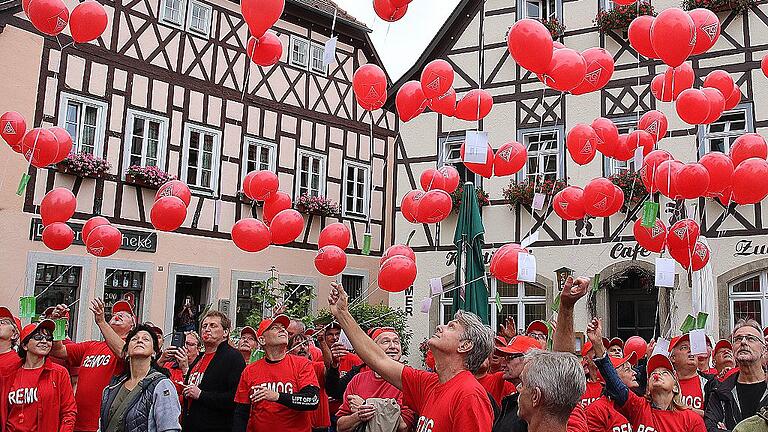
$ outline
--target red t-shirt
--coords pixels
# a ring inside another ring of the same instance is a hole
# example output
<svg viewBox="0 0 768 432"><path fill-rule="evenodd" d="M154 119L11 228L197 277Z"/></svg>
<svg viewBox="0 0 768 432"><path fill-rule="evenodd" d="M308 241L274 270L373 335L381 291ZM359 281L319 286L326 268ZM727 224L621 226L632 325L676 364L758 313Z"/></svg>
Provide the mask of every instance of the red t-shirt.
<svg viewBox="0 0 768 432"><path fill-rule="evenodd" d="M318 382L320 388L319 395L319 404L317 409L311 412L311 423L313 428L326 428L330 427L330 414L328 397L325 388L325 363L321 360L312 363Z"/></svg>
<svg viewBox="0 0 768 432"><path fill-rule="evenodd" d="M377 376L373 371L370 370L360 373L353 377L346 389L344 393L344 400L336 415L340 417L352 414L347 395L356 395L366 400L370 398L388 398L395 399L401 408L401 415L410 431L414 422L414 411L403 402L403 392L382 378Z"/></svg>
<svg viewBox="0 0 768 432"><path fill-rule="evenodd" d="M706 432L706 428L704 423L703 418L690 409L682 410L662 410L652 408L650 403L645 398L638 396L629 390L627 402L620 408L620 412L624 414L633 426L633 430L638 431L642 430L646 431L665 432Z"/></svg>
<svg viewBox="0 0 768 432"><path fill-rule="evenodd" d="M204 374L212 359L215 354L215 352L203 354L202 358L198 361L190 371L189 376L188 385L193 385L198 387L203 378Z"/></svg>
<svg viewBox="0 0 768 432"><path fill-rule="evenodd" d="M348 372L355 366L363 364L363 361L356 355L352 353L349 353L339 359L339 374L340 378L344 376ZM336 413L340 407L343 401L339 401L333 398L329 398L329 407L330 413Z"/></svg>
<svg viewBox="0 0 768 432"><path fill-rule="evenodd" d="M179 398L180 403L183 405L183 397L182 393L184 386L184 376L183 372L180 368L176 367L174 362L167 362L162 366L170 372L170 378L176 388Z"/></svg>
<svg viewBox="0 0 768 432"><path fill-rule="evenodd" d="M615 408L614 401L604 396L602 396L586 408L586 423L590 432L632 432L632 427L628 420Z"/></svg>
<svg viewBox="0 0 768 432"><path fill-rule="evenodd" d="M97 431L99 424L99 416L103 390L107 386L114 375L121 372L123 368L123 362L111 351L106 342L92 341L76 343L66 345L70 365L79 366L79 377L75 397L77 405L77 415L75 430L80 431Z"/></svg>
<svg viewBox="0 0 768 432"><path fill-rule="evenodd" d="M437 374L418 370L405 366L401 375L403 396L404 402L420 414L416 428L416 432L461 432L473 430L482 431L488 431L492 429L493 413L490 401L485 390L469 371L462 371L444 384L440 382Z"/></svg>
<svg viewBox="0 0 768 432"><path fill-rule="evenodd" d="M587 423L586 418L585 409L582 405L577 404L569 417L567 424L566 431L569 432L593 432L587 428Z"/></svg>
<svg viewBox="0 0 768 432"><path fill-rule="evenodd" d="M692 377L687 379L680 379L679 382L681 390L681 398L683 402L692 408L703 410L703 393L701 379L697 374Z"/></svg>
<svg viewBox="0 0 768 432"><path fill-rule="evenodd" d="M581 403L583 407L587 407L602 396L603 388L603 384L599 382L587 380L586 383L586 389L585 393L581 396Z"/></svg>
<svg viewBox="0 0 768 432"><path fill-rule="evenodd" d="M497 404L501 405L501 399L517 390L512 383L505 381L503 377L504 373L502 372L497 372L492 374L487 374L477 380L486 390L486 391L492 395Z"/></svg>
<svg viewBox="0 0 768 432"><path fill-rule="evenodd" d="M12 350L7 352L0 355L0 373L17 369L21 367L22 363L20 358L16 351Z"/></svg>
<svg viewBox="0 0 768 432"><path fill-rule="evenodd" d="M319 386L313 365L308 359L289 354L283 359L277 362L272 362L262 359L247 366L242 374L235 397L235 403L251 404L247 432L308 432L311 427L311 411L297 411L278 403L264 400L252 405L250 401L251 388L255 386L262 386L279 393L285 393L292 394L307 386Z"/></svg>
<svg viewBox="0 0 768 432"><path fill-rule="evenodd" d="M5 430L8 432L38 432L38 411L39 407L38 392L38 384L43 368L41 367L36 369L26 369L20 368L14 377L9 393L4 396L8 399L9 413Z"/></svg>
<svg viewBox="0 0 768 432"><path fill-rule="evenodd" d="M310 345L309 347L309 351L311 358L312 362L321 362L323 361L323 357L322 350L314 345Z"/></svg>

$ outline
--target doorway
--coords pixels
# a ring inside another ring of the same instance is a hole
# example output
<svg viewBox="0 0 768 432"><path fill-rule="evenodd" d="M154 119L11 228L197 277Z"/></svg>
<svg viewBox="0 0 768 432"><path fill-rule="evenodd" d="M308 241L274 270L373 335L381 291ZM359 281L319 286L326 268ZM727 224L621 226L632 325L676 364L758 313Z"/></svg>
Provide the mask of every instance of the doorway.
<svg viewBox="0 0 768 432"><path fill-rule="evenodd" d="M210 278L184 275L178 275L176 279L174 307L173 310L173 327L174 331L198 330L199 320L208 300L207 295L209 286L211 282Z"/></svg>
<svg viewBox="0 0 768 432"><path fill-rule="evenodd" d="M624 340L635 335L641 336L647 341L660 333L657 317L658 297L658 288L654 286L653 275L639 269L630 268L616 280L609 292L610 330L610 337L618 337Z"/></svg>

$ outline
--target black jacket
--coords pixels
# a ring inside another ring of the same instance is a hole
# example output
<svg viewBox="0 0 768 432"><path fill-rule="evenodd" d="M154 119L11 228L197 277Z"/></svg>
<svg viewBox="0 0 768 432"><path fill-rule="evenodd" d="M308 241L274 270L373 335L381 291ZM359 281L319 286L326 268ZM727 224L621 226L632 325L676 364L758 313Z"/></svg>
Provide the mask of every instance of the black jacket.
<svg viewBox="0 0 768 432"><path fill-rule="evenodd" d="M518 393L513 393L503 398L501 402L500 412L495 417L494 423L492 428L492 432L528 432L527 423L518 416Z"/></svg>
<svg viewBox="0 0 768 432"><path fill-rule="evenodd" d="M741 412L741 404L738 399L736 385L740 373L735 373L723 381L715 384L711 389L708 395L707 400L704 420L708 432L729 431L733 429L737 424L743 420ZM768 406L768 388L764 393L759 404L759 408ZM725 429L720 426L725 425Z"/></svg>
<svg viewBox="0 0 768 432"><path fill-rule="evenodd" d="M245 367L245 362L239 351L229 345L228 341L224 341L219 346L204 374L200 386L201 392L199 400L192 400L183 407L182 415L183 419L182 425L185 432L231 432L235 406L234 397L243 371ZM194 365L202 359L201 354L189 368L191 372ZM185 382L189 379L189 371L184 380Z"/></svg>

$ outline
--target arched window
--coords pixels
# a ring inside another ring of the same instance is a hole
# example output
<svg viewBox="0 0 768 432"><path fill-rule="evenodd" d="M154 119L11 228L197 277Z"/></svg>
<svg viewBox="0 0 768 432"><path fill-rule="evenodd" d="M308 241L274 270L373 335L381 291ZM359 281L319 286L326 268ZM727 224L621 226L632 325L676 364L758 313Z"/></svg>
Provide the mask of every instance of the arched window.
<svg viewBox="0 0 768 432"><path fill-rule="evenodd" d="M764 314L768 305L768 271L757 272L737 280L729 284L730 312L731 320L730 327L733 328L733 326L738 320L752 318L762 325L766 322Z"/></svg>

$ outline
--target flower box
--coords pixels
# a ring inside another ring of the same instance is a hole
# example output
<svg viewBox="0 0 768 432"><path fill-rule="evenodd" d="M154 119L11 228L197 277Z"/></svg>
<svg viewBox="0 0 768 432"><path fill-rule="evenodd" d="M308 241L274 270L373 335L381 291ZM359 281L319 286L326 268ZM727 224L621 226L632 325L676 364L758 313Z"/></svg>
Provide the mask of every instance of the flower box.
<svg viewBox="0 0 768 432"><path fill-rule="evenodd" d="M315 196L311 196L304 194L299 197L295 204L295 209L301 213L323 216L337 217L341 214L340 206L335 202L325 197Z"/></svg>
<svg viewBox="0 0 768 432"><path fill-rule="evenodd" d="M176 176L170 174L154 166L143 167L134 165L129 168L126 173L125 182L139 186L155 189L159 189L164 184L171 180L175 180Z"/></svg>
<svg viewBox="0 0 768 432"><path fill-rule="evenodd" d="M705 8L717 13L734 11L738 14L744 14L757 4L755 0L683 0L682 8L689 11L698 8Z"/></svg>
<svg viewBox="0 0 768 432"><path fill-rule="evenodd" d="M608 179L622 190L624 194L624 204L621 209L622 212L626 212L634 207L639 203L646 200L648 193L641 178L640 173L636 171L623 170L621 172L608 177Z"/></svg>
<svg viewBox="0 0 768 432"><path fill-rule="evenodd" d="M617 5L612 9L608 11L603 10L599 11L594 21L601 33L605 33L609 31L620 31L625 32L633 20L639 16L645 15L656 16L655 8L648 2L638 2L640 3L629 5Z"/></svg>
<svg viewBox="0 0 768 432"><path fill-rule="evenodd" d="M535 193L542 193L553 196L568 186L567 180L557 179L559 180L547 180L535 182L527 178L519 183L513 178L508 186L503 190L504 198L508 201L511 211L515 210L518 204L531 207Z"/></svg>
<svg viewBox="0 0 768 432"><path fill-rule="evenodd" d="M462 202L464 190L463 191L463 186L460 185L454 192L450 194L452 199L453 207L453 211L458 214ZM480 208L490 205L489 194L480 187L476 187L476 196L478 204Z"/></svg>
<svg viewBox="0 0 768 432"><path fill-rule="evenodd" d="M549 30L552 36L553 40L562 37L566 29L564 25L560 23L558 19L553 17L554 18L540 20L545 27Z"/></svg>
<svg viewBox="0 0 768 432"><path fill-rule="evenodd" d="M56 164L56 169L60 172L76 176L87 178L104 178L111 168L111 164L104 159L99 158L88 153L71 153L63 160Z"/></svg>

